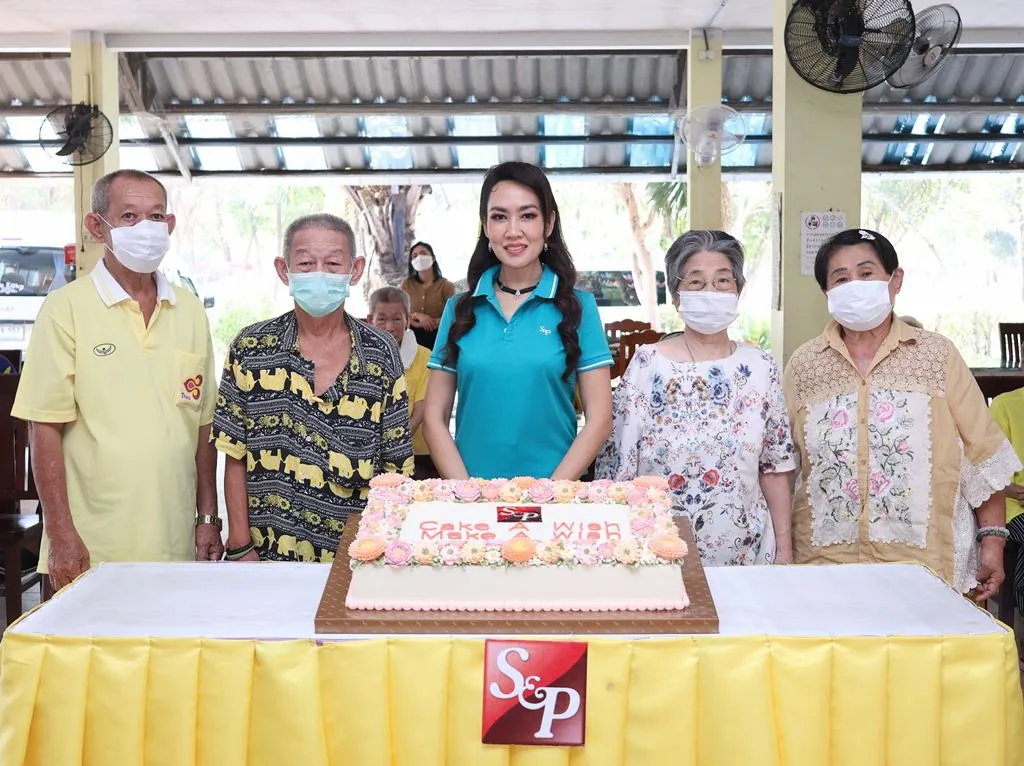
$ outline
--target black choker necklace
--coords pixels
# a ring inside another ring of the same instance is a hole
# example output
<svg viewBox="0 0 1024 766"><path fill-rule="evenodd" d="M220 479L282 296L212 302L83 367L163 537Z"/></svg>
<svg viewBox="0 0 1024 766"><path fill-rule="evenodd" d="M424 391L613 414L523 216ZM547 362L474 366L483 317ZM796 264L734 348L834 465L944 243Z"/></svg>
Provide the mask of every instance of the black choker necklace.
<svg viewBox="0 0 1024 766"><path fill-rule="evenodd" d="M531 292L537 288L539 284L539 282L531 286L518 289L510 288L501 282L500 278L496 278L496 284L501 291L519 297L523 294Z"/></svg>

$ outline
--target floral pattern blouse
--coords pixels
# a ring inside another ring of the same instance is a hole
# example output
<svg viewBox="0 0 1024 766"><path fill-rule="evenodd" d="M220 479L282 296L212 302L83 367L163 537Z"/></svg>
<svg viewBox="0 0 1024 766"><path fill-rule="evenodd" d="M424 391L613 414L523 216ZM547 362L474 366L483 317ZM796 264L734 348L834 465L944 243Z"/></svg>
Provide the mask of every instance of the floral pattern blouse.
<svg viewBox="0 0 1024 766"><path fill-rule="evenodd" d="M794 450L778 367L770 355L752 346L740 345L728 359L699 363L672 361L651 344L638 349L614 394L612 436L597 459L596 476L623 481L643 475L667 476L675 514L690 518L703 562L710 565L747 564L771 561L774 555L774 536L767 506L759 484L759 474L794 471Z"/></svg>
<svg viewBox="0 0 1024 766"><path fill-rule="evenodd" d="M909 326L896 317L888 334L865 375L855 367L835 322L831 322L821 336L796 349L785 371L784 385L802 468L796 482L793 516L794 560L798 563L921 561L964 592L976 585L975 508L1009 483L1021 464L1006 438L992 419L983 396L962 357L946 337Z"/></svg>

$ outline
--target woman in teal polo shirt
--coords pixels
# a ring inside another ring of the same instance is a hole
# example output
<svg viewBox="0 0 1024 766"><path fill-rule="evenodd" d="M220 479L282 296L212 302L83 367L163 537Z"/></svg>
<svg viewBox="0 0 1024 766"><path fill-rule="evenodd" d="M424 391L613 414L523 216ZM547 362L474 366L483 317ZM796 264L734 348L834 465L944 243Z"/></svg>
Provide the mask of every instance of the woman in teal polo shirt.
<svg viewBox="0 0 1024 766"><path fill-rule="evenodd" d="M468 291L447 301L429 365L431 371L425 402L423 428L436 466L444 478L491 478L524 476L578 479L589 467L611 431L610 353L593 295L575 289L576 271L562 235L558 210L548 180L539 167L511 161L492 168L484 179L480 204L481 231L468 270ZM586 424L578 433L574 399L578 382ZM458 406L454 441L447 425L457 393Z"/></svg>

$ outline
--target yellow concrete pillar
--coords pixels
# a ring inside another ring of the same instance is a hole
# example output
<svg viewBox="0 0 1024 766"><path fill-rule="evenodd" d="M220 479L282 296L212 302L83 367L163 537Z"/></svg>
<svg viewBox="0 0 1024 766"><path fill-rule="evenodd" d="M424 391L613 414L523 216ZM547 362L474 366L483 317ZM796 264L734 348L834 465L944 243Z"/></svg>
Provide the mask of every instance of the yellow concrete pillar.
<svg viewBox="0 0 1024 766"><path fill-rule="evenodd" d="M720 105L722 96L722 33L720 29L691 30L687 55L687 90L686 107L688 111L704 105ZM720 155L710 164L698 165L693 146L687 148L687 197L690 229L722 229L722 209L721 205L722 185Z"/></svg>
<svg viewBox="0 0 1024 766"><path fill-rule="evenodd" d="M811 252L801 253L805 214L826 212L832 220L838 220L833 213L844 213L847 229L859 226L861 209L862 130L862 94L836 95L819 89L805 82L789 64L784 47L784 27L794 0L774 0L772 129L773 191L781 208L781 245L779 270L781 299L773 305L772 345L774 354L783 364L801 344L819 334L829 319L825 299L813 276ZM808 216L808 222L825 224Z"/></svg>
<svg viewBox="0 0 1024 766"><path fill-rule="evenodd" d="M79 275L87 273L103 256L103 247L94 241L85 229L83 223L84 216L90 211L90 195L93 184L102 176L119 168L119 126L120 104L117 53L107 48L102 34L91 32L73 32L71 36L71 91L72 103L84 102L98 107L109 120L113 129L113 141L109 150L96 162L74 168L75 206L77 233L77 262Z"/></svg>

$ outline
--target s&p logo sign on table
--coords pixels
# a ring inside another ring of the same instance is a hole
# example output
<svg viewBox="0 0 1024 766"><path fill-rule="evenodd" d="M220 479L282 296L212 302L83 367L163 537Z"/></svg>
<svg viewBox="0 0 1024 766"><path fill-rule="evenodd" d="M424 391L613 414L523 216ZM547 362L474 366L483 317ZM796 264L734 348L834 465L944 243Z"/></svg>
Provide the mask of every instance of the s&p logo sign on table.
<svg viewBox="0 0 1024 766"><path fill-rule="evenodd" d="M580 642L486 640L485 655L482 742L487 744L579 746L584 744L587 665L587 644Z"/></svg>

